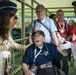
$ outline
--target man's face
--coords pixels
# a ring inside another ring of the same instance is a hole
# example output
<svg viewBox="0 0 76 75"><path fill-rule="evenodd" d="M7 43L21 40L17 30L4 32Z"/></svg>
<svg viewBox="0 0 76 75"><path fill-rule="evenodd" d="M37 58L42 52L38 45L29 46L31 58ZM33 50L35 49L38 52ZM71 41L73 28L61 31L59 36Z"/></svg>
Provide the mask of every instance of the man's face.
<svg viewBox="0 0 76 75"><path fill-rule="evenodd" d="M59 21L64 21L64 12L61 11L57 13L58 22Z"/></svg>
<svg viewBox="0 0 76 75"><path fill-rule="evenodd" d="M40 10L42 11L38 10L37 9L36 13L39 20L42 21L44 19L45 15L45 10Z"/></svg>
<svg viewBox="0 0 76 75"><path fill-rule="evenodd" d="M76 16L76 4L74 7L74 12Z"/></svg>
<svg viewBox="0 0 76 75"><path fill-rule="evenodd" d="M34 43L39 47L43 46L43 44L45 37L44 36L39 34L35 34L34 37Z"/></svg>

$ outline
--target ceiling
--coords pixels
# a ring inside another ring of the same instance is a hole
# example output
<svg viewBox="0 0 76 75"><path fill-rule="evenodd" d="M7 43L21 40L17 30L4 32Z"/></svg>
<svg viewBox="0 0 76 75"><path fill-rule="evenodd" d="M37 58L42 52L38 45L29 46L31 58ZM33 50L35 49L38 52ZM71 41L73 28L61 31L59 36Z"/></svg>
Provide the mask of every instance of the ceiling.
<svg viewBox="0 0 76 75"><path fill-rule="evenodd" d="M58 9L62 9L64 11L65 16L74 16L74 13L73 13L73 6L71 4L74 0L34 0L34 9L36 7L37 4L36 3L40 3L40 4L43 4L47 9L51 13L56 13L56 12ZM16 1L16 0L10 0L14 2L17 3L18 7L19 10L21 8L21 3L18 2L18 0ZM24 0L26 4L27 3L28 5L31 5L31 2L32 0ZM29 8L26 5L25 8ZM19 0L20 2L21 0ZM23 1L23 0L22 0ZM27 10L26 11L27 11Z"/></svg>

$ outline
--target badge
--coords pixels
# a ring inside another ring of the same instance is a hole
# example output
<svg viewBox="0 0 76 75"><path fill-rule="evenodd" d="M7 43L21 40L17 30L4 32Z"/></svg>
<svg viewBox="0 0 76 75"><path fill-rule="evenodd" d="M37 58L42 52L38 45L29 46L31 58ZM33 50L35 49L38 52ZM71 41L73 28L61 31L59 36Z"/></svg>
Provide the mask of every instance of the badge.
<svg viewBox="0 0 76 75"><path fill-rule="evenodd" d="M63 29L58 30L62 33L66 30Z"/></svg>

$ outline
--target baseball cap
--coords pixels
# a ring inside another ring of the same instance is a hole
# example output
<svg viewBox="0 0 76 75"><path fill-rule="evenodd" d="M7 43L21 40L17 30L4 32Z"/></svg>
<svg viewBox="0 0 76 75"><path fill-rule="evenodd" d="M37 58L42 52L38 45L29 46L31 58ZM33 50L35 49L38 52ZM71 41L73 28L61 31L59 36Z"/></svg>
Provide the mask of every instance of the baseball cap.
<svg viewBox="0 0 76 75"><path fill-rule="evenodd" d="M0 13L5 13L10 12L17 11L17 5L14 3L8 0L4 0L0 2Z"/></svg>
<svg viewBox="0 0 76 75"><path fill-rule="evenodd" d="M38 30L35 32L33 32L32 36L36 36L34 35L37 34L45 36L44 32L42 30Z"/></svg>
<svg viewBox="0 0 76 75"><path fill-rule="evenodd" d="M40 4L36 6L36 11L46 10L45 9L45 7L41 4Z"/></svg>
<svg viewBox="0 0 76 75"><path fill-rule="evenodd" d="M76 1L73 1L72 4L74 7L76 5Z"/></svg>

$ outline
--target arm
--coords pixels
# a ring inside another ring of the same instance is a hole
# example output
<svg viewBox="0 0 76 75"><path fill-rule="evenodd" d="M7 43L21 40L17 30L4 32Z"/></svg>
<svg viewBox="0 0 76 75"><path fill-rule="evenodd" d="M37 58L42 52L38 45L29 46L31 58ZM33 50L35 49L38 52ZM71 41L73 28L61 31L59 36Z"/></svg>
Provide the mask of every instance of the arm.
<svg viewBox="0 0 76 75"><path fill-rule="evenodd" d="M25 63L23 63L22 66L22 68L25 74L28 75L32 75L32 72L29 68L28 70L28 65Z"/></svg>
<svg viewBox="0 0 76 75"><path fill-rule="evenodd" d="M67 56L68 54L66 50L62 50L58 45L57 49L63 56Z"/></svg>
<svg viewBox="0 0 76 75"><path fill-rule="evenodd" d="M26 50L27 46L26 45L22 45L15 42L11 36L10 34L9 40L10 38L11 47L16 49L19 50Z"/></svg>
<svg viewBox="0 0 76 75"><path fill-rule="evenodd" d="M28 39L29 44L32 44L33 43L33 39L31 34L29 34Z"/></svg>
<svg viewBox="0 0 76 75"><path fill-rule="evenodd" d="M76 40L76 35L74 33L72 36L72 41Z"/></svg>
<svg viewBox="0 0 76 75"><path fill-rule="evenodd" d="M25 73L29 71L27 64L23 63L22 66L22 68L24 72Z"/></svg>
<svg viewBox="0 0 76 75"><path fill-rule="evenodd" d="M52 37L56 45L57 47L58 45L58 39L56 35L56 32L52 32Z"/></svg>

